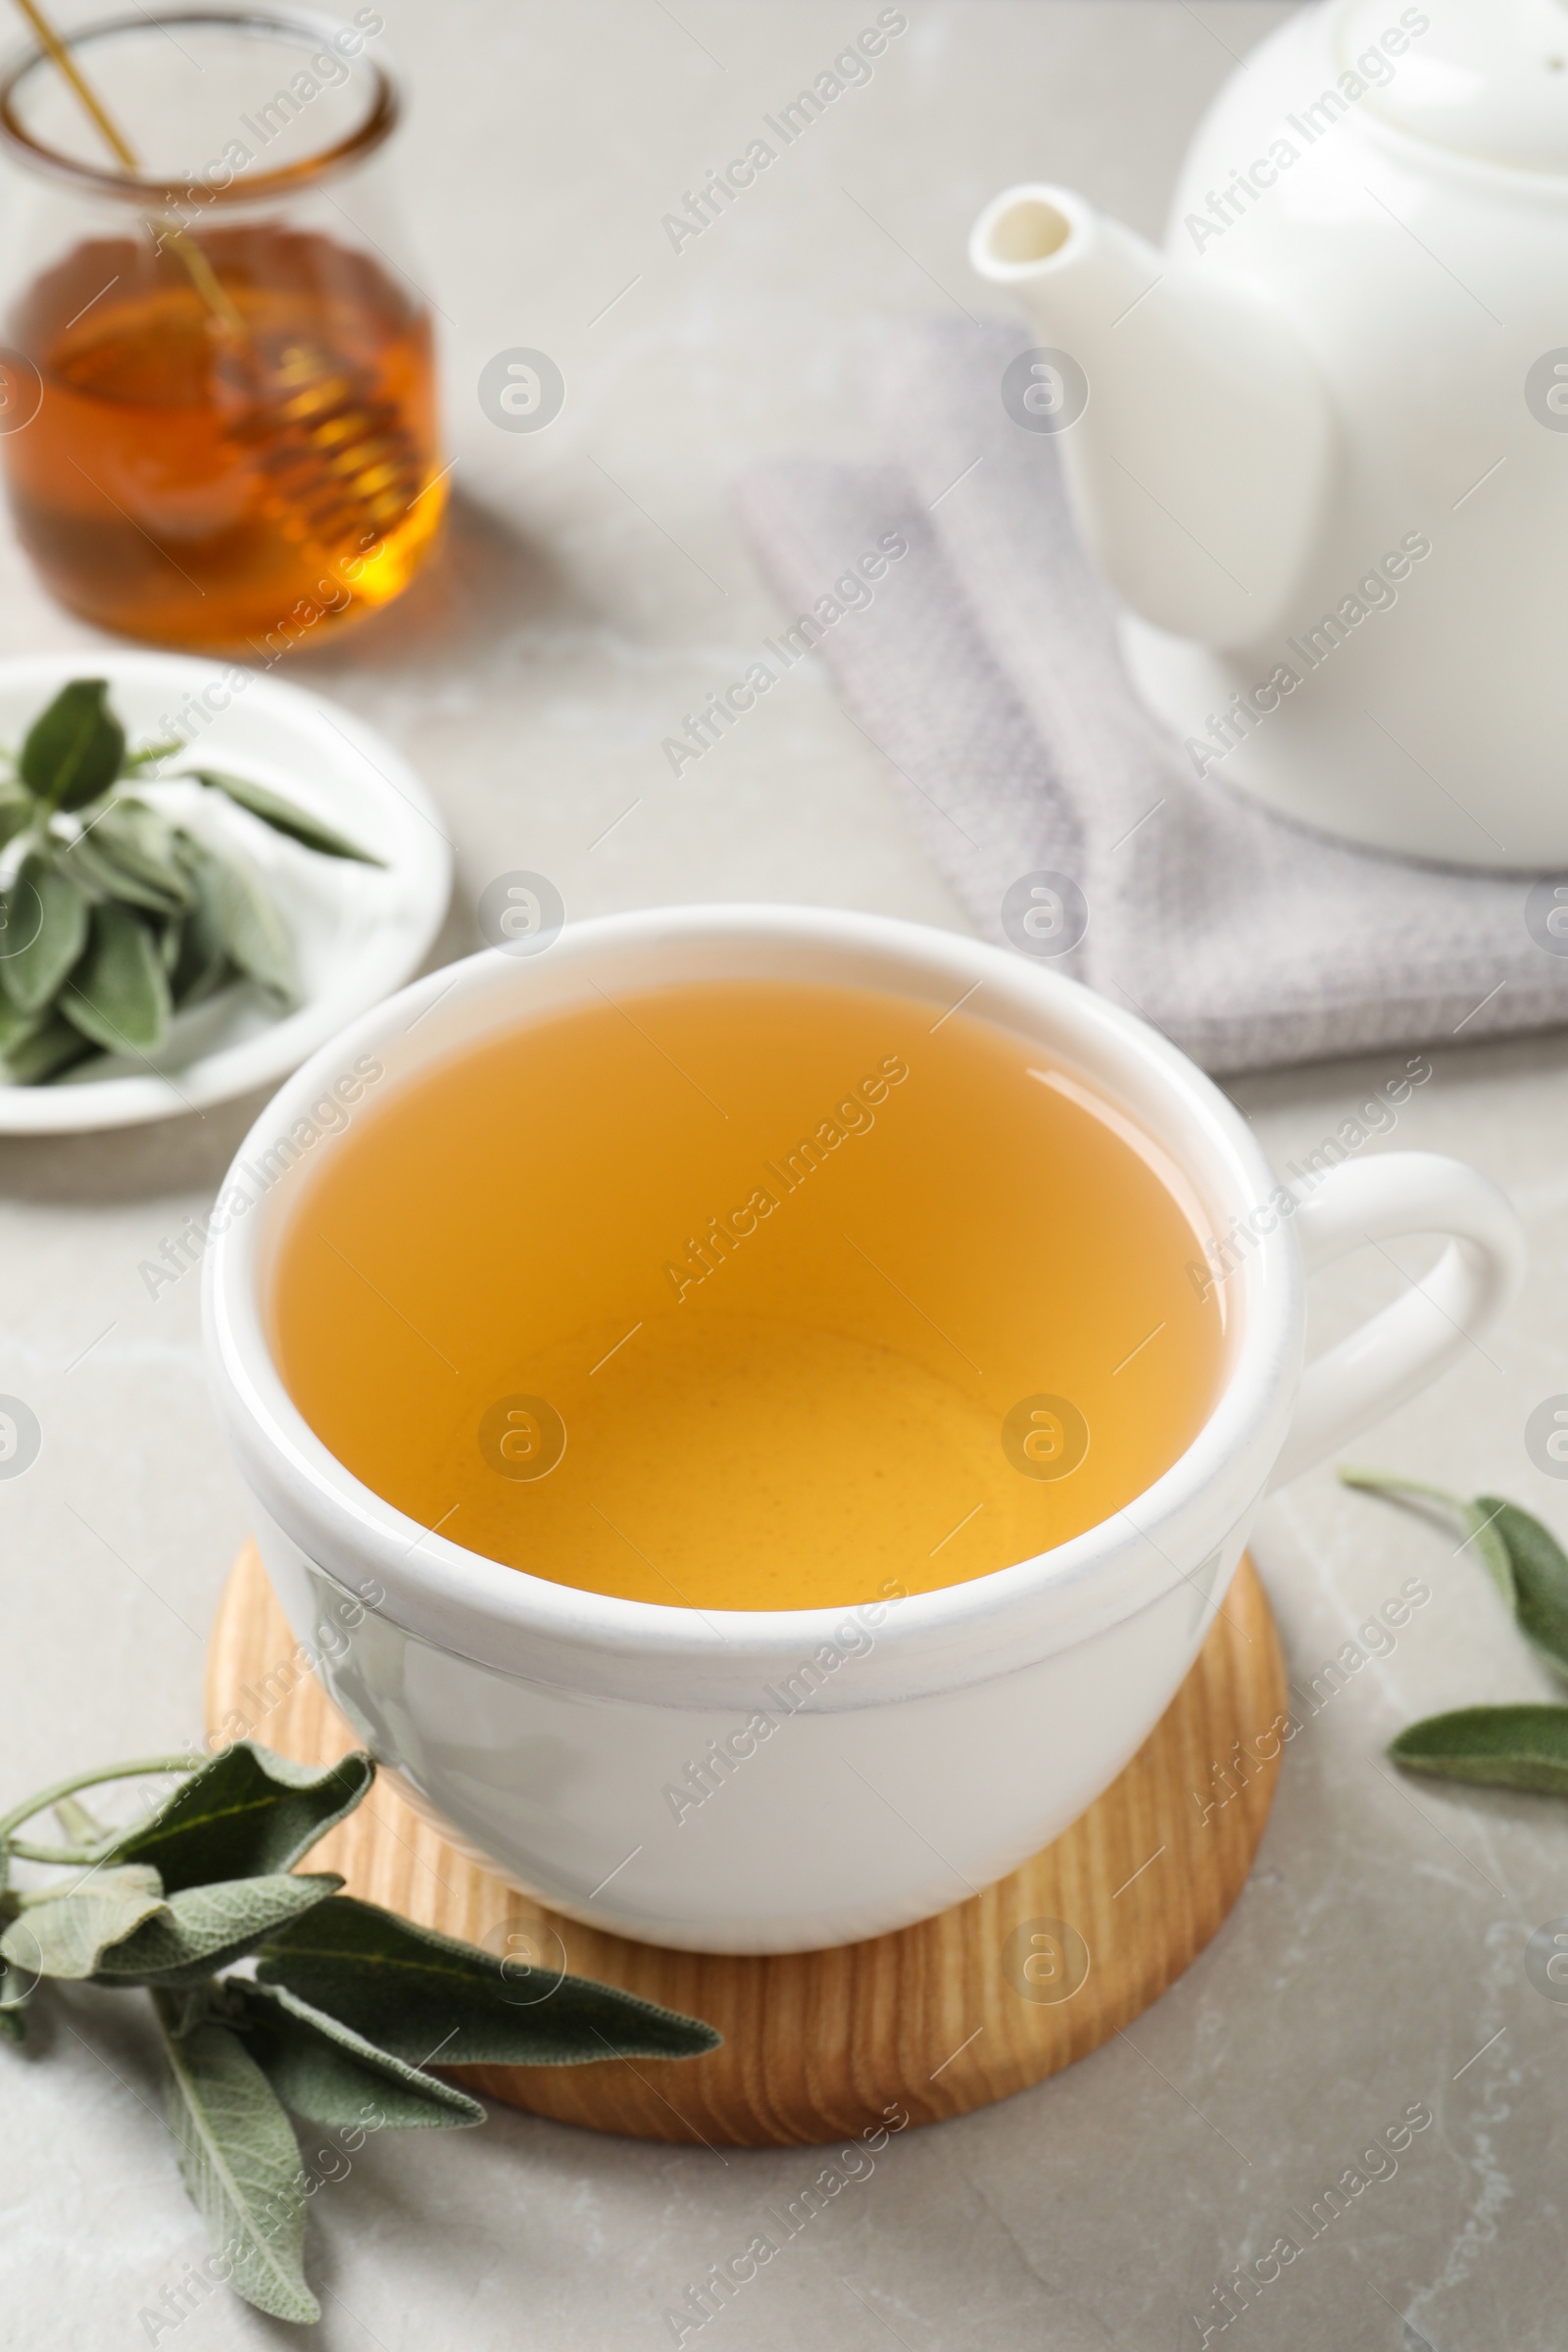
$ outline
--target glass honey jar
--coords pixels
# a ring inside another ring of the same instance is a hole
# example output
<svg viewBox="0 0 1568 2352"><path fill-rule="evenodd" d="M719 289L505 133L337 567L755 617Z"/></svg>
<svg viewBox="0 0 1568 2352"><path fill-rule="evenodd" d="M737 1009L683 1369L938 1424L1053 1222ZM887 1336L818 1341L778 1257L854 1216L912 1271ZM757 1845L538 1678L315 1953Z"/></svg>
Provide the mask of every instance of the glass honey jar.
<svg viewBox="0 0 1568 2352"><path fill-rule="evenodd" d="M444 503L429 304L402 262L386 151L400 112L396 85L375 51L384 26L378 10L362 7L353 19L202 9L102 21L67 36L66 65L35 48L0 74L0 160L7 181L0 222L0 463L19 537L48 587L69 609L102 627L153 642L270 661L306 638L314 642L392 601L413 579L439 529Z"/></svg>

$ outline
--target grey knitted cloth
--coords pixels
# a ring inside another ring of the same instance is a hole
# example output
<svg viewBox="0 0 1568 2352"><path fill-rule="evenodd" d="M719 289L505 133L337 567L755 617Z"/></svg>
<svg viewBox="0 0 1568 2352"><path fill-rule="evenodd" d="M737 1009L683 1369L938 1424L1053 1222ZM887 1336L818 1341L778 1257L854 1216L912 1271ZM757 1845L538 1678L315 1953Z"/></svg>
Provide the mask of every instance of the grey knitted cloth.
<svg viewBox="0 0 1568 2352"><path fill-rule="evenodd" d="M884 534L901 533L909 548L858 604L826 620L820 645L851 715L899 772L912 821L986 934L1018 945L1022 879L1043 870L1076 883L1083 938L1053 964L1143 1014L1208 1069L1219 1072L1568 1022L1568 956L1550 952L1525 928L1531 877L1452 872L1351 850L1277 819L1212 778L1200 781L1182 745L1138 705L1119 660L1111 600L1080 550L1067 515L1052 437L1021 431L1004 410L998 384L1006 362L1031 342L1026 328L941 322L898 328L884 343L870 389L892 463L884 467L794 460L755 469L742 484L743 519L791 612L808 613ZM1058 909L1033 917L1032 936L1069 936Z"/></svg>

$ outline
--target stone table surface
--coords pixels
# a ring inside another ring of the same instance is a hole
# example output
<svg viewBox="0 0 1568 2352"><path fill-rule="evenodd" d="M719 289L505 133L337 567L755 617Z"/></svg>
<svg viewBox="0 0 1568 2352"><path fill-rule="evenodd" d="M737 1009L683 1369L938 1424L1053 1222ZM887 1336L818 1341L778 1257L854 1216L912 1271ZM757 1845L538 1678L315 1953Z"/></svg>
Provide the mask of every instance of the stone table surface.
<svg viewBox="0 0 1568 2352"><path fill-rule="evenodd" d="M731 520L731 484L753 457L790 449L868 451L857 368L890 318L985 301L962 261L966 225L988 193L1018 175L1069 181L1154 234L1181 151L1204 102L1280 11L1234 0L908 0L908 34L715 233L673 253L660 217L877 12L823 0L381 0L414 99L402 153L424 282L440 308L457 514L445 564L374 629L291 670L384 729L430 779L456 839L460 888L438 961L477 945L472 906L490 876L522 865L552 874L573 913L724 896L830 902L963 928L964 917L906 828L889 777L811 662L677 783L660 743L779 619ZM1472 1700L1550 1695L1468 1553L1317 1473L1266 1507L1254 1546L1299 1685L1412 1576L1433 1597L1292 1741L1259 1867L1216 1943L1125 2038L999 2108L903 2136L688 2345L1150 2352L1199 2344L1217 2281L1269 2248L1412 2105L1436 2118L1233 2324L1258 2352L1559 2351L1568 2012L1533 1989L1522 1964L1530 1932L1568 1907L1568 1825L1547 1800L1397 1785L1381 1751L1411 1716ZM137 1263L211 1197L256 1102L134 1134L0 1145L0 1390L28 1399L45 1431L34 1470L3 1487L4 1788L15 1795L85 1761L182 1746L198 1731L205 1633L247 1514L206 1397L194 1278L147 1298ZM483 2132L376 2140L315 2202L311 2256L329 2352L605 2352L672 2341L663 2311L813 2176L810 2151L712 2153L602 2137L501 2110ZM274 2344L285 2332L220 2293L172 2328L146 2319L204 2245L173 2173L142 2020L87 1993L60 2002L33 2057L0 2056L0 2339L77 2352L175 2341L182 2352ZM1372 1459L1469 1491L1500 1490L1568 1523L1568 1493L1530 1465L1521 1433L1531 1407L1568 1385L1568 1039L1442 1048L1388 1142L1461 1152L1508 1187L1529 1225L1535 1275L1505 1329L1375 1437ZM1246 1078L1231 1089L1277 1160L1316 1147L1402 1057ZM499 432L475 397L483 363L516 345L544 348L565 372L567 407L546 433ZM10 653L96 642L44 599L10 541L0 544L0 637ZM1317 1287L1320 1329L1346 1326L1400 1286L1393 1263L1365 1252Z"/></svg>

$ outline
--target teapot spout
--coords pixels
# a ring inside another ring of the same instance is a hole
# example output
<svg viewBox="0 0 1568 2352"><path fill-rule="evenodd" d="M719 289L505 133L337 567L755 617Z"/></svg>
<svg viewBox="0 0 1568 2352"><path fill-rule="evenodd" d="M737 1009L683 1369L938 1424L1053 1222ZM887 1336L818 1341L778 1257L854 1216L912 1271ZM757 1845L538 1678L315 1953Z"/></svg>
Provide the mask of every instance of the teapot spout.
<svg viewBox="0 0 1568 2352"><path fill-rule="evenodd" d="M1218 648L1253 646L1283 618L1322 519L1332 449L1331 412L1318 371L1286 319L1265 296L1201 263L1176 262L1071 191L1048 184L1022 184L998 195L975 223L968 252L978 273L1018 296L1046 345L1036 414L1058 410L1063 469L1078 525L1094 558L1128 606L1157 628ZM1087 380L1087 404L1075 371L1054 367L1052 354L1066 354Z"/></svg>

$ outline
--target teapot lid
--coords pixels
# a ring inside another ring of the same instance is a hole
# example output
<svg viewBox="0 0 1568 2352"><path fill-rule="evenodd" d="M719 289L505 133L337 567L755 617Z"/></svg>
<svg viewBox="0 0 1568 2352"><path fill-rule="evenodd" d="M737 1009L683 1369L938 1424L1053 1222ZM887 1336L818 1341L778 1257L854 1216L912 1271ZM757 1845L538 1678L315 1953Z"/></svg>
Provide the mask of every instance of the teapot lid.
<svg viewBox="0 0 1568 2352"><path fill-rule="evenodd" d="M1340 12L1334 46L1340 73L1357 74L1365 86L1359 108L1417 139L1484 161L1544 172L1568 173L1568 0L1422 0L1419 6L1396 7L1392 0L1350 0Z"/></svg>

